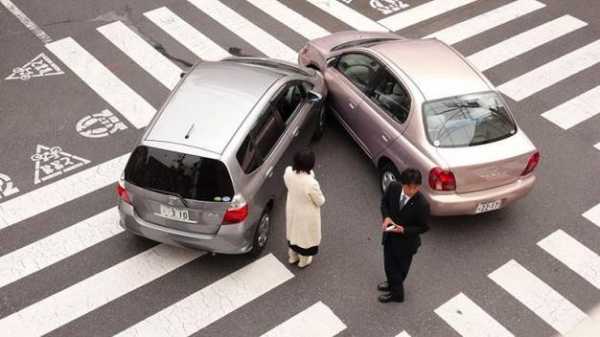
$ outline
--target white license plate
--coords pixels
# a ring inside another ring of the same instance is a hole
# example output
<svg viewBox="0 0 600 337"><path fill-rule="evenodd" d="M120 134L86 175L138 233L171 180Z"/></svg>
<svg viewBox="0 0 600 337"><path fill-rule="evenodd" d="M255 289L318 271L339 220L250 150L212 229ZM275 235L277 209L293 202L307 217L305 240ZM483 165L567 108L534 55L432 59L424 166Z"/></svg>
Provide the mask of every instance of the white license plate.
<svg viewBox="0 0 600 337"><path fill-rule="evenodd" d="M160 205L160 216L166 218L179 221L187 222L191 222L190 219L188 210L184 209L180 209L164 205Z"/></svg>
<svg viewBox="0 0 600 337"><path fill-rule="evenodd" d="M479 203L476 209L476 213L482 213L491 211L499 209L501 206L502 201L500 200L494 200L496 201L485 202Z"/></svg>

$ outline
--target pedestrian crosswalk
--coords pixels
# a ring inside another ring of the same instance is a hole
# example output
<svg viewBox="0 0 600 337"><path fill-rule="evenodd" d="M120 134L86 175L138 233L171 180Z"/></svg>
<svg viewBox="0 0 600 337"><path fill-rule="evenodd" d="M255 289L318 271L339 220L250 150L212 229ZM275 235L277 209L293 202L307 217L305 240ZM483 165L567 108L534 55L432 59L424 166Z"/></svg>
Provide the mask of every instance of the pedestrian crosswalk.
<svg viewBox="0 0 600 337"><path fill-rule="evenodd" d="M64 285L60 291L0 318L0 331L17 336L39 336L49 333L102 307L198 259L205 253L160 244L73 284ZM293 280L294 276L275 256L268 254L209 285L152 313L119 332L117 336L188 336L196 333L271 291ZM338 30L398 31L479 4L479 0L432 0L376 21L340 1L308 0L304 1L246 0L248 4L277 24L273 27L285 26L306 40L317 38ZM0 256L0 288L19 283L25 278L76 256L91 247L122 233L116 208L110 208ZM143 129L157 111L127 78L116 75L75 37L66 37L47 44L46 48L76 76L135 128ZM117 157L15 197L3 199L0 205L0 231L29 220L115 183L130 154L121 152ZM526 263L512 260L488 275L492 285L499 287L559 333L566 334L587 318L587 314L526 268ZM471 54L468 59L477 68L486 71L515 59L586 28L589 23L569 14L550 18L543 23ZM281 32L271 31L268 25L259 25L222 1L187 0L188 6L212 19L219 27L211 27L241 39L265 56L296 62L297 51L287 43ZM544 90L596 65L600 59L600 44L599 40L576 49L498 85L500 91L517 102L543 94ZM122 53L157 82L148 84L173 89L178 82L182 69L154 48L140 32L120 20L96 27L97 34L110 43L116 53ZM206 23L192 22L174 8L160 7L143 12L143 18L202 61L218 60L231 55L228 47L204 31ZM451 45L471 39L531 14L543 12L550 5L542 0L514 0L425 36L437 38ZM433 311L453 330L463 336L513 337L510 329L484 310L487 303L460 293ZM537 243L539 247L585 281L600 289L600 258L594 248L587 247L560 229ZM261 336L334 336L347 329L346 323L326 303L318 302L307 308L298 308L295 315L273 327ZM565 130L597 117L600 102L599 86L545 111L541 116ZM600 228L600 204L582 215ZM311 14L315 9L335 20L336 24L316 22ZM404 330L397 337L411 337ZM338 26L336 30L323 28Z"/></svg>

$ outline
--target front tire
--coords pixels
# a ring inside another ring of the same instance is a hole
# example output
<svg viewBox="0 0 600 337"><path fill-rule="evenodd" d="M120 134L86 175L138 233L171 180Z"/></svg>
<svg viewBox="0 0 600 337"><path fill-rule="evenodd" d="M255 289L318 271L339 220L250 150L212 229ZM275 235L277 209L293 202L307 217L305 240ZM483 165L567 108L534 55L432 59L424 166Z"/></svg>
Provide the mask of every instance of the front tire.
<svg viewBox="0 0 600 337"><path fill-rule="evenodd" d="M317 122L317 126L313 135L312 140L315 141L319 141L323 136L325 132L326 126L327 113L326 112L327 107L325 102L322 102L318 112L319 114Z"/></svg>
<svg viewBox="0 0 600 337"><path fill-rule="evenodd" d="M395 166L391 163L388 163L384 164L380 171L380 187L383 193L386 190L390 183L397 181L399 181L400 175L398 171Z"/></svg>
<svg viewBox="0 0 600 337"><path fill-rule="evenodd" d="M254 236L253 243L253 247L249 253L251 256L258 257L262 252L266 246L269 240L271 232L271 224L270 209L266 209L261 216L258 222Z"/></svg>

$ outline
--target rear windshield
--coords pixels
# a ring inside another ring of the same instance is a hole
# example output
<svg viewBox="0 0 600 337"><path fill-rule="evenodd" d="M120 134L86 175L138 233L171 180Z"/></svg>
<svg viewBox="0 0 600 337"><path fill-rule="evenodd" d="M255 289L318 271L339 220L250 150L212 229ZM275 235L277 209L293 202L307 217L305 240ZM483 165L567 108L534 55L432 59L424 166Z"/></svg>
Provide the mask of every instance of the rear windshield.
<svg viewBox="0 0 600 337"><path fill-rule="evenodd" d="M489 92L461 96L424 103L423 110L426 132L429 140L435 147L461 147L478 145L493 142L513 135L516 131L516 125L503 103L496 93Z"/></svg>
<svg viewBox="0 0 600 337"><path fill-rule="evenodd" d="M212 159L139 145L132 154L125 169L125 180L139 187L161 193L170 194L189 199L204 201L230 201L234 193L231 178L224 164L220 161Z"/></svg>

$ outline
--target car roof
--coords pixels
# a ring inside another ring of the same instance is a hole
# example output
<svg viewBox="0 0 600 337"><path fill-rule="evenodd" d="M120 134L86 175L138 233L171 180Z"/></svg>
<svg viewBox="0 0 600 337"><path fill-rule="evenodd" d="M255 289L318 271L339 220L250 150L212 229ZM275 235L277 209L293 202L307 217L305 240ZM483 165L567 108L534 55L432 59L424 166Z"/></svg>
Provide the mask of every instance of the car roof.
<svg viewBox="0 0 600 337"><path fill-rule="evenodd" d="M159 142L173 143L195 147L218 154L222 154L231 139L262 97L274 83L285 76L283 73L263 67L241 63L231 62L207 62L196 65L177 88L163 108L159 116L152 126L145 140Z"/></svg>
<svg viewBox="0 0 600 337"><path fill-rule="evenodd" d="M483 78L454 50L442 42L436 39L408 39L404 40L386 42L371 46L370 49L376 52L407 75L420 89L426 100L431 100L490 90L491 89Z"/></svg>

